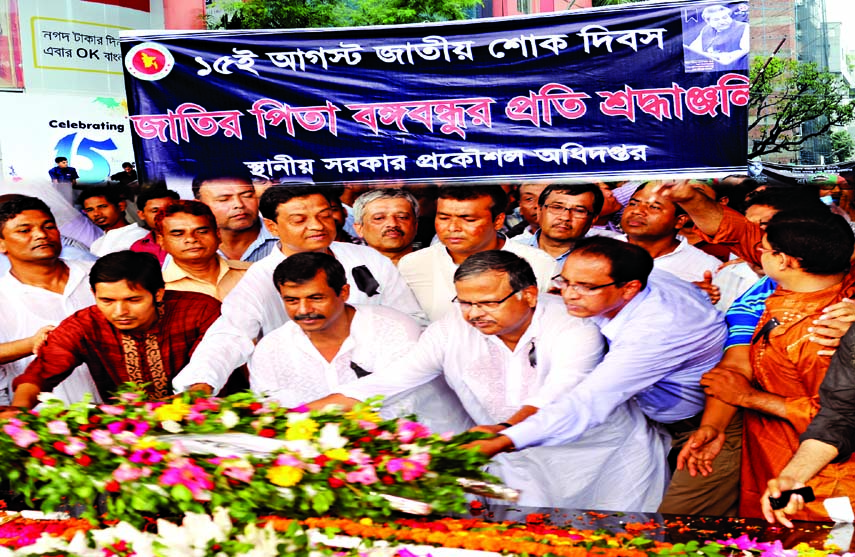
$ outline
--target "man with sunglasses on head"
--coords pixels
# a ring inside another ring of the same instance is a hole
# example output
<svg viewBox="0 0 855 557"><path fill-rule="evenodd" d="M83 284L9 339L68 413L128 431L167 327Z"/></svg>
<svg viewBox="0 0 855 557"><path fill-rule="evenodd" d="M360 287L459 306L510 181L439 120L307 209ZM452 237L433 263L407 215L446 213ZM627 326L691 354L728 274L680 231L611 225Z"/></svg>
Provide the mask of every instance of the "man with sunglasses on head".
<svg viewBox="0 0 855 557"><path fill-rule="evenodd" d="M481 432L498 433L536 417L540 409L561 398L569 396L601 360L605 346L594 322L569 315L558 297L539 293L534 272L525 259L504 250L488 250L471 255L458 267L454 275L456 309L429 326L406 356L366 377L338 386L337 393L310 404L317 409L331 403L348 406L377 395L391 396L443 375ZM617 510L655 509L661 497L667 474L665 467L666 445L635 404L625 401L613 405L603 422L571 442L497 457L488 470L522 492L521 505L570 507Z"/></svg>

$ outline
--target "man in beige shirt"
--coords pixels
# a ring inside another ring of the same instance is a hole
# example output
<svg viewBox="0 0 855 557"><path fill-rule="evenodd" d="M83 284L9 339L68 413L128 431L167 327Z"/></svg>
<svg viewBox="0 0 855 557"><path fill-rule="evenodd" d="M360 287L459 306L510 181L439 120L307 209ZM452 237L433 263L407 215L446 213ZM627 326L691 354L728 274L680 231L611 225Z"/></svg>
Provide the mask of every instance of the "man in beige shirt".
<svg viewBox="0 0 855 557"><path fill-rule="evenodd" d="M163 275L167 290L191 291L209 295L221 301L241 279L251 263L226 259L216 253L221 241L214 216L210 208L202 202L182 200L175 202L158 215L156 221L158 242L170 257L163 269Z"/></svg>

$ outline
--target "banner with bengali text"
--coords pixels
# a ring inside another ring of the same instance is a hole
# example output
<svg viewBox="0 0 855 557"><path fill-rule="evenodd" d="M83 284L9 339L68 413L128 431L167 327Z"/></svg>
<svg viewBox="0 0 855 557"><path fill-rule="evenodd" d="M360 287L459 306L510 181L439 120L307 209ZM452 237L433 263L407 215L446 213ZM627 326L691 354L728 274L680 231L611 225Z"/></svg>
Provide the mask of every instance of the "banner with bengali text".
<svg viewBox="0 0 855 557"><path fill-rule="evenodd" d="M123 31L120 38L136 158L144 179L189 179L200 170L242 164L256 177L276 183L305 182L461 181L558 177L613 179L666 176L678 173L713 176L743 171L747 162L748 40L747 3L675 1L510 18L371 28L210 32Z"/></svg>

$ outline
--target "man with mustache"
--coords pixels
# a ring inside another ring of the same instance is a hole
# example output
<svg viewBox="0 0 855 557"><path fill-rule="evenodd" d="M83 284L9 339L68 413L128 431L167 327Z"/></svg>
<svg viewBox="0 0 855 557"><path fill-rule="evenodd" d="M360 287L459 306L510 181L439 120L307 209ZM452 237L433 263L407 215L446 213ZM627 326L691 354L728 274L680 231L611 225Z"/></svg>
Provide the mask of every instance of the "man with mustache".
<svg viewBox="0 0 855 557"><path fill-rule="evenodd" d="M51 329L74 311L90 306L95 301L86 281L92 263L88 261L61 259L62 244L59 229L50 208L41 200L34 197L14 194L4 195L0 210L0 252L9 258L10 270L0 277L0 375L0 404L8 404L12 398L11 381L22 373L34 357L34 353L43 342ZM54 390L54 395L68 403L77 402L87 393L95 393L95 387L87 368L83 366Z"/></svg>
<svg viewBox="0 0 855 557"><path fill-rule="evenodd" d="M97 226L103 231L104 235L95 240L90 247L91 253L98 257L114 252L128 249L136 242L146 237L149 232L137 224L129 224L125 217L126 202L120 198L118 191L114 188L105 186L86 189L78 198L78 202L83 208L84 214Z"/></svg>
<svg viewBox="0 0 855 557"><path fill-rule="evenodd" d="M396 265L403 256L413 252L413 242L416 236L418 220L418 201L407 191L400 189L377 189L364 193L357 198L353 205L354 227L357 234L368 245L387 257Z"/></svg>
<svg viewBox="0 0 855 557"><path fill-rule="evenodd" d="M388 368L413 349L421 331L420 325L409 316L389 307L348 303L351 291L343 265L328 253L306 252L290 256L276 267L272 277L290 320L260 340L250 360L250 388L256 393L269 395L285 406L292 407L329 394L345 384L379 370ZM471 424L453 392L439 379L401 396L385 401L384 414L405 415L418 411L421 418L436 431L463 430Z"/></svg>
<svg viewBox="0 0 855 557"><path fill-rule="evenodd" d="M174 388L180 392L204 383L209 392L218 392L233 370L246 362L255 348L254 341L280 327L288 320L279 292L271 279L275 269L286 257L305 252L319 252L331 254L343 264L351 287L352 302L392 307L418 319L424 317L418 303L394 265L388 259L369 247L334 241L336 227L326 189L310 186L275 186L267 189L261 197L260 208L265 224L279 239L279 249L252 266L223 302L223 315L208 333L190 363L173 381Z"/></svg>
<svg viewBox="0 0 855 557"><path fill-rule="evenodd" d="M251 177L245 168L223 170L216 169L199 173L192 182L192 191L195 199L204 203L210 207L215 216L221 241L218 252L226 259L243 261L254 263L264 258L276 249L277 239L262 223L259 217L259 199Z"/></svg>
<svg viewBox="0 0 855 557"><path fill-rule="evenodd" d="M402 358L366 377L339 386L332 395L309 404L313 408L332 403L350 407L358 401L378 395L394 395L440 376L446 380L476 424L476 431L498 433L536 417L541 408L572 393L602 359L605 345L593 322L568 315L558 296L539 294L536 279L530 265L517 255L503 250L490 250L473 254L455 270L456 309L429 326L415 345ZM488 470L510 486L522 490L521 505L623 510L657 508L667 475L663 440L634 403L616 404L607 419L571 443L498 456Z"/></svg>

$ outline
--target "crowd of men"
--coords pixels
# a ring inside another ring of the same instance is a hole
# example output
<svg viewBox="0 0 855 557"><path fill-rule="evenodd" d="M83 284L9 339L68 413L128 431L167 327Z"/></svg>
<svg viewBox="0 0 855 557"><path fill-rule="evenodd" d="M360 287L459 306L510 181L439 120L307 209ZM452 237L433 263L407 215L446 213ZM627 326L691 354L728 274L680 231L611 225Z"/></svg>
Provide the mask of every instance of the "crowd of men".
<svg viewBox="0 0 855 557"><path fill-rule="evenodd" d="M855 489L855 363L849 326L855 319L852 223L838 206L820 201L829 188L761 186L750 179L571 184L545 181L508 185L366 187L258 186L242 171L197 175L190 200L159 185L142 190L132 201L112 186L86 188L76 201L100 234L94 241L56 222L56 208L33 196L0 195L0 249L9 269L0 279L0 401L6 413L35 407L43 391L74 403L87 394L104 401L124 382L135 382L157 399L185 391L222 395L247 388L287 406L345 406L383 394L385 415L416 414L436 431L478 431L487 435L473 446L493 457L490 471L521 492L523 505L768 518L772 520L828 520L820 501ZM819 501L808 504L795 495L785 510L771 511L767 497L804 484L812 487Z"/></svg>

